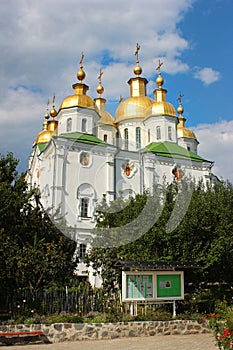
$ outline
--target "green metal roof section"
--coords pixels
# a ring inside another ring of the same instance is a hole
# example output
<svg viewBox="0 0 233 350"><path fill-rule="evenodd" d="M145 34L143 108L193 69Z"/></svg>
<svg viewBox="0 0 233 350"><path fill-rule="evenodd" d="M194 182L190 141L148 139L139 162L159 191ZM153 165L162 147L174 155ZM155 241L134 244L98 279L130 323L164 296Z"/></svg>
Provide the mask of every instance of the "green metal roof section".
<svg viewBox="0 0 233 350"><path fill-rule="evenodd" d="M41 153L43 152L48 144L49 143L38 143L37 145Z"/></svg>
<svg viewBox="0 0 233 350"><path fill-rule="evenodd" d="M96 145L107 146L108 144L95 136L88 134L86 134L75 132L73 133L60 134L58 137L69 139L75 142L79 142L83 143Z"/></svg>
<svg viewBox="0 0 233 350"><path fill-rule="evenodd" d="M169 142L153 142L140 151L144 153L147 152L151 152L156 154L156 155L165 157L183 159L199 162L205 162L212 163L212 162L207 160L192 152L187 150L184 148L180 146L175 143Z"/></svg>

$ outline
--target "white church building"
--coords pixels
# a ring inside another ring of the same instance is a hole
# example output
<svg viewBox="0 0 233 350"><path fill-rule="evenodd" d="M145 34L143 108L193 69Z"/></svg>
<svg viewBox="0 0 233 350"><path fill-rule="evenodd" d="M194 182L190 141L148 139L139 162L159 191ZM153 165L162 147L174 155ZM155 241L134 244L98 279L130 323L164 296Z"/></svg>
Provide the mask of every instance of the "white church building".
<svg viewBox="0 0 233 350"><path fill-rule="evenodd" d="M83 68L83 54L80 63L80 68L77 74L78 81L73 85L73 93L62 101L57 113L54 103L50 113L46 113L42 131L38 135L34 143L27 173L27 181L30 187L38 187L41 195L41 202L45 209L50 208L50 212L63 218L72 238L77 241L80 259L86 248L86 243L95 224L95 205L105 197L107 202L113 201L120 194L126 198L131 194L143 193L144 189L152 189L154 184L162 184L165 176L168 183L176 179L178 182L183 175L197 179L202 179L204 183L210 182L212 178L211 169L214 163L202 158L198 153L198 141L194 133L184 125L186 120L183 116L182 95L178 97L179 103L177 110L166 99L167 90L163 88L164 81L160 70L162 63L159 62L157 69L158 74L153 98L148 97L146 91L147 79L141 76L142 70L139 64L137 45L134 75L128 82L129 86L129 97L120 101L113 118L106 110L106 99L102 97L104 90L102 83L102 71L99 76L99 84L96 90L99 97L93 98L88 95L88 86L84 83L85 75ZM85 269L80 263L79 268L79 274L85 273Z"/></svg>

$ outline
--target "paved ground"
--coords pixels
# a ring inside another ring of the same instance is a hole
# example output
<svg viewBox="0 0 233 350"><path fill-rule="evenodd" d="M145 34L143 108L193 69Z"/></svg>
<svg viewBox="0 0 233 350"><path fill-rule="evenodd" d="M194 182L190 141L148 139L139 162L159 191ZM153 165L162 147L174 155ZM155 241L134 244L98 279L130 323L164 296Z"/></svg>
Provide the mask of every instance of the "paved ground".
<svg viewBox="0 0 233 350"><path fill-rule="evenodd" d="M204 335L168 336L138 337L132 338L125 338L110 340L106 340L82 341L58 343L45 345L45 344L32 345L18 346L11 346L12 350L80 350L149 350L215 350L219 348L215 344L214 337L209 334L202 334ZM2 350L6 349L10 350L9 346L1 346L0 349Z"/></svg>

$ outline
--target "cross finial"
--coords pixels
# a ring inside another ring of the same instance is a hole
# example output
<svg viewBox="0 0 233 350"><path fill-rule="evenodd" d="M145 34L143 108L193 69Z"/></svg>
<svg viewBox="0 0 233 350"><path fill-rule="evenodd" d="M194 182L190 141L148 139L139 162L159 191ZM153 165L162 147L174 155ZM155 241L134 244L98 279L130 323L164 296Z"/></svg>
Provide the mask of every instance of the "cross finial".
<svg viewBox="0 0 233 350"><path fill-rule="evenodd" d="M55 94L54 92L53 99L53 107L55 103Z"/></svg>
<svg viewBox="0 0 233 350"><path fill-rule="evenodd" d="M180 93L177 99L181 105L182 102L182 99L184 96L181 92Z"/></svg>
<svg viewBox="0 0 233 350"><path fill-rule="evenodd" d="M98 78L100 86L102 83L102 78L103 72L100 68L100 72Z"/></svg>
<svg viewBox="0 0 233 350"><path fill-rule="evenodd" d="M84 57L84 53L82 51L80 62L80 68L84 67L82 65Z"/></svg>
<svg viewBox="0 0 233 350"><path fill-rule="evenodd" d="M140 46L137 42L136 47L135 55L136 57L136 63L139 63L138 57L138 53L140 49Z"/></svg>
<svg viewBox="0 0 233 350"><path fill-rule="evenodd" d="M160 58L158 61L158 65L156 69L158 72L159 75L161 73L160 69L163 64L164 63L160 61Z"/></svg>

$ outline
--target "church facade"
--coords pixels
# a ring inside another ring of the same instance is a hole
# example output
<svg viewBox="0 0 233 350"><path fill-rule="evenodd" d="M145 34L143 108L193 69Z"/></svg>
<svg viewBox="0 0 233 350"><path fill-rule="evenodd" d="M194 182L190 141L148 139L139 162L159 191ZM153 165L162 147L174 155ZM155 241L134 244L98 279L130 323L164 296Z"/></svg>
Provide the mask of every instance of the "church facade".
<svg viewBox="0 0 233 350"><path fill-rule="evenodd" d="M148 97L146 91L147 80L141 76L142 70L139 64L137 46L134 76L128 81L129 87L129 97L120 101L113 118L105 109L106 101L102 96L104 89L102 83L102 71L99 76L99 84L97 88L98 97L92 99L88 94L88 86L84 83L85 75L83 68L83 54L80 63L80 68L77 74L78 82L73 85L73 93L62 101L57 113L54 103L51 111L46 113L42 131L38 135L34 143L27 174L28 186L40 188L41 202L46 209L50 208L51 214L63 218L68 234L78 242L78 253L81 258L86 248L86 243L95 224L95 205L104 198L108 202L112 201L120 195L126 198L130 195L141 193L146 189L152 189L154 184L162 184L165 176L167 182L180 181L183 175L197 180L202 179L204 183L211 182L213 162L207 160L198 155L198 141L194 133L184 125L186 120L183 116L182 95L178 96L179 104L176 112L172 104L166 100L167 91L163 87L164 81L160 71L161 65L160 60L157 68L158 74L156 81L157 86L154 91L154 98ZM79 264L79 273L84 274L85 267Z"/></svg>

